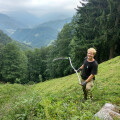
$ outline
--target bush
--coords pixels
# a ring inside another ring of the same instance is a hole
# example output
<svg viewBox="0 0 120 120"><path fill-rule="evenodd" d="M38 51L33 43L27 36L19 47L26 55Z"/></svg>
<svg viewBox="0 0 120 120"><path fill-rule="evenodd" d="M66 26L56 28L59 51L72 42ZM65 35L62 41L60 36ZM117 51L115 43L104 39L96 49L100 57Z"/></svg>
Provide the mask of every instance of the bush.
<svg viewBox="0 0 120 120"><path fill-rule="evenodd" d="M34 81L30 81L26 84L31 85L35 84L35 82Z"/></svg>
<svg viewBox="0 0 120 120"><path fill-rule="evenodd" d="M16 83L20 84L21 82L19 78L16 78L15 83Z"/></svg>

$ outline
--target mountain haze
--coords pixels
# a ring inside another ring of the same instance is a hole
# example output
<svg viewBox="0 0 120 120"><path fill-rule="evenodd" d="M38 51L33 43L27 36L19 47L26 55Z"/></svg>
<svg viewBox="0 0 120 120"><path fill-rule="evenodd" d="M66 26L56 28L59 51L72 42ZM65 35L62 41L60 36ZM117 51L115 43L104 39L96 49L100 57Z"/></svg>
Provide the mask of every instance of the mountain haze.
<svg viewBox="0 0 120 120"><path fill-rule="evenodd" d="M36 27L41 27L41 26L45 27L45 26L57 29L59 32L61 30L64 25L64 24L69 23L70 23L72 18L65 18L67 19L62 19L53 21L49 21L41 24Z"/></svg>
<svg viewBox="0 0 120 120"><path fill-rule="evenodd" d="M13 33L16 29L25 27L25 25L24 25L20 22L19 22L12 18L4 14L1 14L0 12L0 29L2 30L9 35Z"/></svg>
<svg viewBox="0 0 120 120"><path fill-rule="evenodd" d="M51 13L47 13L43 15L39 16L36 16L32 14L27 12L28 11L16 11L12 12L6 14L17 21L19 21L28 27L32 27L37 25L40 24L45 23L51 21L57 21L58 19L62 20L60 19L66 19L71 17L74 15L70 12L64 11L59 12L59 13L55 11Z"/></svg>

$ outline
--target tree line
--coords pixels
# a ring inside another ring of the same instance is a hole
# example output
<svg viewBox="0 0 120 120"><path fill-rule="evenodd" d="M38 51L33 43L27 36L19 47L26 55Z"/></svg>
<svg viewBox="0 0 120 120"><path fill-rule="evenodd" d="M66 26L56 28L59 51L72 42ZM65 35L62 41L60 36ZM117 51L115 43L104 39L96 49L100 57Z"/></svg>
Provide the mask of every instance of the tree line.
<svg viewBox="0 0 120 120"><path fill-rule="evenodd" d="M32 50L23 51L13 43L10 43L4 46L0 43L0 80L5 82L16 83L26 84L27 83L33 82L38 83L36 82L41 82L54 78L65 76L73 73L74 72L70 66L69 61L67 60L61 60L53 62L54 59L60 57L71 57L73 64L77 70L80 67L86 54L88 48L92 47L96 48L97 52L96 57L95 59L100 63L107 60L119 55L120 55L120 1L118 0L84 0L81 2L82 6L82 7L77 6L75 17L74 15L70 23L64 25L63 29L58 33L57 39L53 42L49 46L40 48L40 49L36 48ZM86 4L85 1L89 1Z"/></svg>

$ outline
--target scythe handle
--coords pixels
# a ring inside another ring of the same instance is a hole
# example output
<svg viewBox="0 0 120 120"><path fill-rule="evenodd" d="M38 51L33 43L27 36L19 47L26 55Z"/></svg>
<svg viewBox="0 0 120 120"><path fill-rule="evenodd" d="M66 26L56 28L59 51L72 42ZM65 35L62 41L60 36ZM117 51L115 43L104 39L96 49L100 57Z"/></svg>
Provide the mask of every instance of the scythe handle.
<svg viewBox="0 0 120 120"><path fill-rule="evenodd" d="M72 68L73 68L77 75L79 80L79 84L81 84L81 81L77 71L73 66L71 60L70 56L69 58L70 64Z"/></svg>

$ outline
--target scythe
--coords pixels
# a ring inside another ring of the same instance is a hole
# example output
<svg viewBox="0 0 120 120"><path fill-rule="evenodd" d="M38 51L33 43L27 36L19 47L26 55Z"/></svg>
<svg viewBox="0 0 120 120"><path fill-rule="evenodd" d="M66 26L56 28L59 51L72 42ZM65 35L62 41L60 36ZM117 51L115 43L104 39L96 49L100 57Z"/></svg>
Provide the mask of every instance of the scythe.
<svg viewBox="0 0 120 120"><path fill-rule="evenodd" d="M79 75L77 71L72 64L71 58L69 57L59 57L61 58L57 58L53 60L53 62L57 60L69 60L70 64L72 68L76 73L78 77L79 81L79 84L81 84L81 81Z"/></svg>

